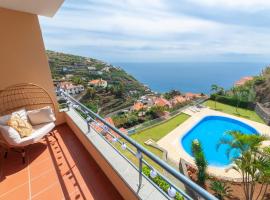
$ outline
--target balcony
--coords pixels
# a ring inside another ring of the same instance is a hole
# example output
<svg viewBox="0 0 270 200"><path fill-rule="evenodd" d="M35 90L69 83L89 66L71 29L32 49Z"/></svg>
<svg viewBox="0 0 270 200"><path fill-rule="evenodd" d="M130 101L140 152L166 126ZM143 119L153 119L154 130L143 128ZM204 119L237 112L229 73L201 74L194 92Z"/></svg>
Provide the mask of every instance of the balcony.
<svg viewBox="0 0 270 200"><path fill-rule="evenodd" d="M95 161L89 154L70 128L65 124L56 127L54 131L57 141L53 136L46 137L39 143L34 144L27 149L26 160L26 164L22 164L21 159L21 155L10 150L7 159L1 159L1 168L0 199L18 199L18 195L22 199L116 199L118 200L122 198L118 191L106 176Z"/></svg>
<svg viewBox="0 0 270 200"><path fill-rule="evenodd" d="M100 117L68 95L64 94L65 99L67 100L68 110L62 113L65 123L56 127L53 131L53 136L46 136L38 143L32 145L27 148L26 164L22 164L20 154L10 151L6 160L2 155L0 193L0 199L17 199L19 194L22 199L46 199L50 198L57 199L168 199L172 198L181 199L196 199L202 197L205 199L216 199L214 197L163 161L148 151ZM165 189L155 183L154 178L158 176L169 187ZM127 159L124 152L128 152L135 157L131 160ZM145 166L151 171L151 175L147 176L143 170ZM160 169L154 169L158 165Z"/></svg>
<svg viewBox="0 0 270 200"><path fill-rule="evenodd" d="M68 95L63 94L67 100L69 109L64 112L58 112L55 97L53 84L37 15L44 15L44 10L48 16L56 12L62 0L57 0L58 4L44 0L37 6L34 0L23 5L16 1L9 1L4 5L0 3L1 45L1 69L0 90L13 85L24 83L34 83L44 90L50 98L56 115L58 125L54 131L56 137L47 136L37 143L30 146L26 149L26 164L21 163L21 155L10 151L6 160L1 155L0 175L1 179L0 186L0 199L134 199L206 199L213 200L217 199L181 173L147 150L135 141L108 123L102 118ZM25 93L18 90L22 94L21 98L14 98L20 103L26 100L33 100L34 92L27 92L29 96L25 98ZM155 182L155 178L162 180L163 188ZM17 105L13 109L24 108L26 103ZM125 152L133 156L132 160L127 159ZM10 102L9 95L6 95L6 104ZM147 169L150 174L146 175L143 169ZM98 125L102 132L96 131ZM44 101L38 105L44 106ZM36 97L42 101L43 97ZM0 108L5 106L1 103Z"/></svg>

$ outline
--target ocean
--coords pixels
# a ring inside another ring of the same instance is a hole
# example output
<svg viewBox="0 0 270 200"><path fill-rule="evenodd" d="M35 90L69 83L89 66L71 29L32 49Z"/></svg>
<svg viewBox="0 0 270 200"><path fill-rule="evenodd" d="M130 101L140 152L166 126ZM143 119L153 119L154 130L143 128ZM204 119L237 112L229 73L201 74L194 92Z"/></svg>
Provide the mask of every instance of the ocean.
<svg viewBox="0 0 270 200"><path fill-rule="evenodd" d="M160 92L165 92L174 89L180 90L182 92L190 92L210 94L210 89L212 84L216 84L225 88L228 89L233 86L236 81L245 76L250 76L259 75L265 66L266 68L267 63L235 63L221 62L207 63L203 62L201 63L196 63L115 63L113 64L120 67L133 76L138 80L144 84L148 85L153 91Z"/></svg>

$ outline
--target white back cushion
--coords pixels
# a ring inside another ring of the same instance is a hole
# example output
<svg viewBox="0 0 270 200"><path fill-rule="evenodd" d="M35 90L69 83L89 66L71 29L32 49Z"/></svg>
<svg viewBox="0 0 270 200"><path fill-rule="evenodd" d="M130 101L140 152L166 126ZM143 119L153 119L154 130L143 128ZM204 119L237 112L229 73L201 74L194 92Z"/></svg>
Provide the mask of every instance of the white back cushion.
<svg viewBox="0 0 270 200"><path fill-rule="evenodd" d="M6 125L7 121L11 118L11 115L4 115L6 116L1 116L0 119L0 125Z"/></svg>
<svg viewBox="0 0 270 200"><path fill-rule="evenodd" d="M12 115L17 115L22 119L27 121L28 120L27 117L27 113L25 109L21 109L17 111L16 111L11 114L5 115L0 117L0 125L8 125L6 124L9 119L10 119Z"/></svg>
<svg viewBox="0 0 270 200"><path fill-rule="evenodd" d="M23 109L25 108L21 109L12 113L12 115L17 115L18 116L23 120L27 121L28 120L27 115L27 113L25 109Z"/></svg>
<svg viewBox="0 0 270 200"><path fill-rule="evenodd" d="M51 107L48 107L50 106L39 109L30 111L27 112L28 119L29 117L30 122L33 126L46 123L54 122L56 119Z"/></svg>

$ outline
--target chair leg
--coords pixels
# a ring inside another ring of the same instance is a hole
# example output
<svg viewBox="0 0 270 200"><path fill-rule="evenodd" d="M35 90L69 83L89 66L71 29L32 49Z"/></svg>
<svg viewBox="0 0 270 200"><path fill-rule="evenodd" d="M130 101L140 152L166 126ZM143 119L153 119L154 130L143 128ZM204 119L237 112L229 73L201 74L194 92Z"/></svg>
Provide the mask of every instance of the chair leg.
<svg viewBox="0 0 270 200"><path fill-rule="evenodd" d="M5 150L4 157L6 159L8 155L8 150Z"/></svg>
<svg viewBox="0 0 270 200"><path fill-rule="evenodd" d="M22 161L24 165L25 163L25 149L23 148L21 152L22 156Z"/></svg>
<svg viewBox="0 0 270 200"><path fill-rule="evenodd" d="M58 140L58 139L55 134L54 132L53 134L52 130L49 134L50 136L54 137L57 142Z"/></svg>

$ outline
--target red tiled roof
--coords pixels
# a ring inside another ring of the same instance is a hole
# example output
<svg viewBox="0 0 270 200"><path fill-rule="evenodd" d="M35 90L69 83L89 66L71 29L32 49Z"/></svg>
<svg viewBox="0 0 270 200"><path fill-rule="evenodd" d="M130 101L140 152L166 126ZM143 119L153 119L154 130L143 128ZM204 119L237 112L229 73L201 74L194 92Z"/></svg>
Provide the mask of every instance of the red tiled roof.
<svg viewBox="0 0 270 200"><path fill-rule="evenodd" d="M107 117L106 119L105 117L105 121L109 123L110 125L115 126L115 125L111 117Z"/></svg>
<svg viewBox="0 0 270 200"><path fill-rule="evenodd" d="M171 107L171 103L167 100L163 98L159 97L160 98L156 98L154 102L155 105L157 106L161 106L162 107L167 106Z"/></svg>
<svg viewBox="0 0 270 200"><path fill-rule="evenodd" d="M190 98L196 98L201 97L201 94L193 93L187 93L186 92L185 97Z"/></svg>
<svg viewBox="0 0 270 200"><path fill-rule="evenodd" d="M107 81L100 79L95 79L97 80L93 80L89 81L89 83L94 85L106 83Z"/></svg>
<svg viewBox="0 0 270 200"><path fill-rule="evenodd" d="M106 138L110 141L114 138L107 132L109 132L116 137L119 138L119 135L114 131L110 128L108 127L102 122L98 120L97 119L97 124L96 122L92 122L91 125L95 130L96 132L104 134ZM111 117L107 117L106 119L105 117L105 121L114 127L115 127L115 125Z"/></svg>
<svg viewBox="0 0 270 200"><path fill-rule="evenodd" d="M119 130L123 133L127 135L128 133L128 132L125 128L121 127Z"/></svg>
<svg viewBox="0 0 270 200"><path fill-rule="evenodd" d="M244 77L237 81L236 81L234 85L236 86L240 86L245 84L245 83L254 79L253 77L249 76L245 77Z"/></svg>
<svg viewBox="0 0 270 200"><path fill-rule="evenodd" d="M189 100L188 98L178 95L179 96L176 96L170 101L174 104L176 104L185 102Z"/></svg>
<svg viewBox="0 0 270 200"><path fill-rule="evenodd" d="M144 104L140 102L136 102L136 104L135 102L132 108L134 110L138 111L144 108Z"/></svg>

